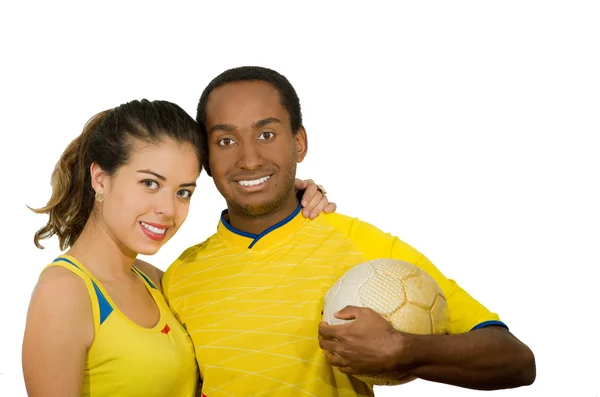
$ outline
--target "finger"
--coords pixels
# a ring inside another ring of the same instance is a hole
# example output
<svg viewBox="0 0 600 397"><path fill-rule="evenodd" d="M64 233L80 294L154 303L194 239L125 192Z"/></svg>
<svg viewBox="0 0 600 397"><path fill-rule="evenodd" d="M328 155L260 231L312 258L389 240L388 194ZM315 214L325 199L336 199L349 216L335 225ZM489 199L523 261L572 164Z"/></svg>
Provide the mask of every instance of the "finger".
<svg viewBox="0 0 600 397"><path fill-rule="evenodd" d="M316 184L312 179L308 179L305 181L307 186L303 189L304 193L299 203L305 208L302 210L302 214L307 219L310 215L311 208L307 208L310 204L315 195L321 196L321 192L317 188Z"/></svg>
<svg viewBox="0 0 600 397"><path fill-rule="evenodd" d="M325 207L323 210L324 213L334 213L336 210L337 209L337 205L333 202L329 202Z"/></svg>
<svg viewBox="0 0 600 397"><path fill-rule="evenodd" d="M317 185L311 180L311 183L308 183L307 187L305 188L304 193L301 200L301 204L304 208L303 209L303 215L307 218L309 217L314 207L322 197L322 193L317 189ZM315 198L317 199L315 202Z"/></svg>
<svg viewBox="0 0 600 397"><path fill-rule="evenodd" d="M338 366L338 370L343 373L348 374L354 374L354 372L351 367L343 366L339 367Z"/></svg>
<svg viewBox="0 0 600 397"><path fill-rule="evenodd" d="M337 367L344 367L348 366L349 362L349 361L344 358L340 355L329 351L324 351L326 357L330 364Z"/></svg>
<svg viewBox="0 0 600 397"><path fill-rule="evenodd" d="M331 351L323 350L323 353L327 360L327 361L331 363L331 360L334 359L335 356Z"/></svg>
<svg viewBox="0 0 600 397"><path fill-rule="evenodd" d="M335 313L334 314L335 317L339 319L347 320L351 320L359 318L361 312L365 310L367 308L364 308L353 306L348 305L341 310Z"/></svg>
<svg viewBox="0 0 600 397"><path fill-rule="evenodd" d="M329 340L340 340L339 336L337 335L337 331L336 327L343 326L341 325L337 326L333 325L330 325L323 321L319 324L318 331L318 333L321 338Z"/></svg>
<svg viewBox="0 0 600 397"><path fill-rule="evenodd" d="M319 344L320 348L324 351L334 352L340 349L340 342L337 340L320 338L319 340Z"/></svg>
<svg viewBox="0 0 600 397"><path fill-rule="evenodd" d="M310 179L306 180L302 180L296 177L295 182L295 187L296 191L304 191L302 201L301 199L301 204L304 208L306 205L306 201L304 198L306 195L306 189L311 185L311 181L314 185L314 181ZM305 218L308 218L311 212L307 210L303 210L303 214Z"/></svg>
<svg viewBox="0 0 600 397"><path fill-rule="evenodd" d="M307 207L307 209L310 209L310 213L309 217L312 219L316 218L323 210L329 202L326 196L321 193L323 192L317 191L313 197L311 201Z"/></svg>
<svg viewBox="0 0 600 397"><path fill-rule="evenodd" d="M298 192L299 191L306 189L310 183L308 182L312 180L304 180L297 178L295 178L295 188Z"/></svg>

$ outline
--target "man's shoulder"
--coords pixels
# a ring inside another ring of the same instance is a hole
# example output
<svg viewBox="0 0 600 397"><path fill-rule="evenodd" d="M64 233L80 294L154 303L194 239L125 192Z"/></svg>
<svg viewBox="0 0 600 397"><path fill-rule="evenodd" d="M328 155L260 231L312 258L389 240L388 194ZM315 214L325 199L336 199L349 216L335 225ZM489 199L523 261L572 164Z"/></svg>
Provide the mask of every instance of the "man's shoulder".
<svg viewBox="0 0 600 397"><path fill-rule="evenodd" d="M361 219L344 214L338 213L333 213L329 214L321 214L314 220L319 224L331 227L335 229L339 232L348 236L360 237L364 235L380 234L385 234L379 228Z"/></svg>
<svg viewBox="0 0 600 397"><path fill-rule="evenodd" d="M335 212L336 213L322 213L310 222L321 225L339 228L343 228L348 225L359 219L348 215Z"/></svg>
<svg viewBox="0 0 600 397"><path fill-rule="evenodd" d="M172 273L177 269L183 267L187 264L196 262L200 258L204 257L206 254L206 252L212 249L218 239L216 234L214 234L202 242L195 245L191 246L184 250L170 266L167 270L168 273Z"/></svg>
<svg viewBox="0 0 600 397"><path fill-rule="evenodd" d="M182 252L173 264L174 265L178 263L186 263L191 261L193 262L197 258L202 255L208 250L212 249L219 239L216 233L209 237L205 240L195 245L189 247Z"/></svg>
<svg viewBox="0 0 600 397"><path fill-rule="evenodd" d="M181 277L185 272L181 272L182 269L186 269L188 265L196 263L197 261L206 256L206 254L217 238L217 234L214 234L200 243L189 247L183 251L167 269L164 274L162 280L163 292L168 296L172 280Z"/></svg>

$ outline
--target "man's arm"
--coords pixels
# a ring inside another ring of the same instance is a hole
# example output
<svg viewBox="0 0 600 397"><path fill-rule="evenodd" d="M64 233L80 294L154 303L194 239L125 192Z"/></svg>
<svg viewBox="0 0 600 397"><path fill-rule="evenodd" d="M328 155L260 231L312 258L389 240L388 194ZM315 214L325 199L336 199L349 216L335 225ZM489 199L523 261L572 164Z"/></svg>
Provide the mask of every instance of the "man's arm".
<svg viewBox="0 0 600 397"><path fill-rule="evenodd" d="M511 334L507 329L500 327L488 327L478 330L472 329L488 322L502 324L497 314L491 312L454 282L448 278L421 253L400 239L369 224L358 220L340 216L335 218L336 228L349 236L364 255L366 260L381 258L393 258L414 264L429 274L441 288L448 303L451 335L417 336L396 331L385 319L370 309L349 307L341 311L336 317L356 320L347 324L332 326L322 322L319 328L321 346L332 363L345 372L372 374L393 374L395 378L410 374L424 379L476 389L501 389L531 384L535 378L535 364L533 354L530 349Z"/></svg>
<svg viewBox="0 0 600 397"><path fill-rule="evenodd" d="M332 326L322 322L319 327L320 344L332 364L339 367L342 372L360 374L394 374L398 376L409 374L426 380L454 385L472 389L489 390L512 388L533 384L536 374L534 355L531 350L504 327L492 326L457 335L412 335L397 331L384 319L372 310L365 308L347 307L336 317L356 320L350 323Z"/></svg>
<svg viewBox="0 0 600 397"><path fill-rule="evenodd" d="M428 338L424 336L417 337L407 343L402 340L405 335L398 335L398 343L408 349L407 353L421 358L411 373L420 378L432 381L446 383L473 389L490 390L511 388L529 385L534 382L536 375L535 359L531 350L504 327L492 326L457 335L439 335ZM397 354L402 357L405 353L398 350Z"/></svg>

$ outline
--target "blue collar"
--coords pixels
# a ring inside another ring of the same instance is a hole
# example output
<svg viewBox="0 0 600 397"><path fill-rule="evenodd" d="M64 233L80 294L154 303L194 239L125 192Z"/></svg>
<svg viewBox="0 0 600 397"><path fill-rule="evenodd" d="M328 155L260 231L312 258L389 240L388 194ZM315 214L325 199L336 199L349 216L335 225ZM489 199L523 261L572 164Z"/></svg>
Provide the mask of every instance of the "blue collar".
<svg viewBox="0 0 600 397"><path fill-rule="evenodd" d="M221 218L221 223L231 232L238 235L251 239L252 241L248 247L248 248L252 248L259 240L273 231L287 224L299 214L303 207L299 204L295 210L291 214L281 221L270 227L265 230L259 234L248 233L235 228L226 220L225 215L228 214L228 209L222 211Z"/></svg>

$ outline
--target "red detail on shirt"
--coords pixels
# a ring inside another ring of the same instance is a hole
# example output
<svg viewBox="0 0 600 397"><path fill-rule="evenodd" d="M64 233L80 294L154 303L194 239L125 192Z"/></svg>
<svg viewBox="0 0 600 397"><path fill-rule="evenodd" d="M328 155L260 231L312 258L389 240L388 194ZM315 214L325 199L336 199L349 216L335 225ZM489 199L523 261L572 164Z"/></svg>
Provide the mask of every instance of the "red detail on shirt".
<svg viewBox="0 0 600 397"><path fill-rule="evenodd" d="M168 334L170 330L170 328L167 323L164 328L160 331L164 334Z"/></svg>

